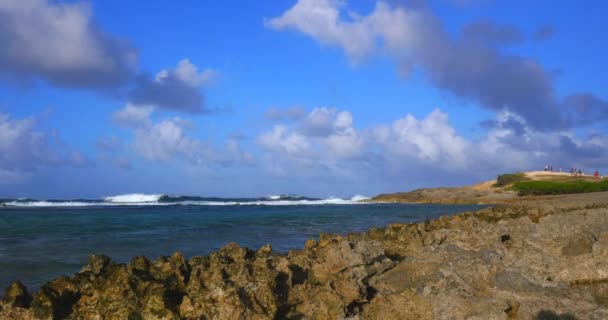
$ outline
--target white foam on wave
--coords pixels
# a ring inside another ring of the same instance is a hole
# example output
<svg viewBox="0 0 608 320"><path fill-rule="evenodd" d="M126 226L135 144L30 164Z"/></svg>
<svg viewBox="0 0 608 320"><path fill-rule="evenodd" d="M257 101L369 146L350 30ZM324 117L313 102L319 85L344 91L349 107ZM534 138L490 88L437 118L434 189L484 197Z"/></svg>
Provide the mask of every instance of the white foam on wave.
<svg viewBox="0 0 608 320"><path fill-rule="evenodd" d="M164 194L147 194L135 193L133 194L129 194L113 196L105 197L104 201L115 203L142 203L157 202Z"/></svg>
<svg viewBox="0 0 608 320"><path fill-rule="evenodd" d="M371 198L366 196L360 195L356 195L354 196L350 199L350 200L354 202L358 202L368 200Z"/></svg>
<svg viewBox="0 0 608 320"><path fill-rule="evenodd" d="M287 198L296 199L300 198L304 198L303 196L290 194L282 194L278 195L271 195L266 197L266 199L271 200L279 200Z"/></svg>
<svg viewBox="0 0 608 320"><path fill-rule="evenodd" d="M364 202L360 202L360 200L365 198L349 199L351 200L333 197L329 197L331 198L316 200L269 200L247 201L238 201L240 202L232 201L228 202L216 201L188 201L177 203L175 204L210 206L232 206L236 205L249 206L286 206L309 205L344 205L365 204Z"/></svg>
<svg viewBox="0 0 608 320"><path fill-rule="evenodd" d="M15 201L4 203L4 205L11 207L84 207L107 206L150 206L171 205L171 203L142 202L140 203L135 202L131 203L123 203L101 202L92 202L70 201L32 201L24 202Z"/></svg>
<svg viewBox="0 0 608 320"><path fill-rule="evenodd" d="M29 202L12 201L4 204L8 206L23 207L72 207L89 206L96 204L89 202L69 201L63 202L39 201L27 201Z"/></svg>
<svg viewBox="0 0 608 320"><path fill-rule="evenodd" d="M169 202L157 202L163 195L128 194L130 195L124 195L104 198L104 201L93 201L89 202L79 201L29 201L25 202L19 201L8 202L4 205L15 207L82 207L105 206L169 206L173 205L196 206L279 206L320 205L358 205L367 203L361 201L369 198L359 195L355 196L350 199L345 199L334 197L316 200L268 200L246 201L191 201Z"/></svg>

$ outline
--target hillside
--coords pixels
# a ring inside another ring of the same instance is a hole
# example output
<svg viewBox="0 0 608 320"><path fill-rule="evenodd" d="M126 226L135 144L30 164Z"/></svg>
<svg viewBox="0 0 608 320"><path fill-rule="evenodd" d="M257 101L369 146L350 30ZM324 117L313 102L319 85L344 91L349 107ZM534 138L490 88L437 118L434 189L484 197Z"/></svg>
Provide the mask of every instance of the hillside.
<svg viewBox="0 0 608 320"><path fill-rule="evenodd" d="M490 204L515 203L522 200L522 195L532 195L541 196L545 195L607 191L600 188L590 191L585 191L585 187L601 183L605 184L607 180L599 180L590 175L573 176L565 172L532 171L513 174L500 175L498 181L507 176L507 183L503 185L497 185L497 180L490 180L469 186L446 188L427 188L410 191L378 195L368 200L374 202L396 202L419 203L444 203L448 204L465 203ZM539 188L545 188L549 186L551 190L560 190L568 187L572 184L582 184L583 188L567 192L570 188L564 192L546 191L542 190L535 192ZM525 190L532 188L533 192L523 192L517 188L521 186ZM542 181L547 183L540 185L536 182L529 184L530 181Z"/></svg>

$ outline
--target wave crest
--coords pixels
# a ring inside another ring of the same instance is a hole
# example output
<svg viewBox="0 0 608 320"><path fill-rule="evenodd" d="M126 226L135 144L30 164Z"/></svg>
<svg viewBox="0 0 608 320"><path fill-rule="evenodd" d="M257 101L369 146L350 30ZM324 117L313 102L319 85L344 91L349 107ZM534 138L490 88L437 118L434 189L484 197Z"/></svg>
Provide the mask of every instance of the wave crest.
<svg viewBox="0 0 608 320"><path fill-rule="evenodd" d="M165 195L161 194L150 194L132 193L134 194L129 194L113 196L105 197L104 201L115 203L142 203L157 202Z"/></svg>
<svg viewBox="0 0 608 320"><path fill-rule="evenodd" d="M363 201L368 200L371 198L366 196L360 195L356 195L354 196L350 199L350 200L354 202L359 202Z"/></svg>
<svg viewBox="0 0 608 320"><path fill-rule="evenodd" d="M101 200L88 200L84 199L68 200L44 200L22 199L1 202L2 206L15 207L80 207L103 206L211 206L294 206L301 205L305 206L318 205L347 205L366 204L365 200L370 198L359 195L346 199L335 197L331 197L324 199L315 198L293 195L286 195L270 196L262 198L225 198L209 197L187 196L171 196L160 194L149 194L135 193L106 197Z"/></svg>

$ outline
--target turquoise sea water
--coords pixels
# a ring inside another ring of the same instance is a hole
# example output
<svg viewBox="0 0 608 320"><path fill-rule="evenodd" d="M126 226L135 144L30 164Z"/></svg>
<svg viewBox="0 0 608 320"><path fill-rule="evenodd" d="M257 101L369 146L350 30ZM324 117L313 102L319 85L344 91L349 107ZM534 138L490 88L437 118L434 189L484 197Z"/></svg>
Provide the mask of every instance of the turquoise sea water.
<svg viewBox="0 0 608 320"><path fill-rule="evenodd" d="M462 205L374 204L356 204L352 201L325 201L304 200L281 203L247 205L247 203L224 201L225 205L194 203L132 203L128 205L106 205L102 203L90 202L68 205L32 205L0 207L0 289L19 279L32 289L62 274L71 275L79 270L86 264L88 255L94 253L106 254L117 262L128 262L133 256L144 255L154 258L180 250L188 257L195 255L206 255L230 242L255 249L269 242L275 251L284 252L288 250L301 248L307 239L318 238L319 233L334 233L341 234L364 231L372 227L383 227L391 223L402 222L416 222L465 211L477 209L481 206Z"/></svg>

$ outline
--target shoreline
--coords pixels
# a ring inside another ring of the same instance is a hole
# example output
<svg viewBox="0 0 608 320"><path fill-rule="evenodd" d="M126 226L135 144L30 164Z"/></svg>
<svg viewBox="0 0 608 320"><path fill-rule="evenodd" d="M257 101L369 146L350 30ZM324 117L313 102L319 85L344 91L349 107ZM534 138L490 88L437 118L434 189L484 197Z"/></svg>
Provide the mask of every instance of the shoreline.
<svg viewBox="0 0 608 320"><path fill-rule="evenodd" d="M31 296L19 283L11 285L0 307L0 319L91 319L97 316L140 319L231 319L235 318L278 319L293 317L316 318L460 319L468 317L483 319L531 319L542 316L571 316L583 319L608 318L608 193L581 194L523 198L516 202L413 224L395 224L345 236L321 235L319 241L308 240L302 249L278 255L267 245L255 251L231 244L207 256L195 256L187 260L179 253L152 261L144 257L136 257L126 264L115 264L107 256L92 256L82 271L71 277L61 277L51 281Z"/></svg>

